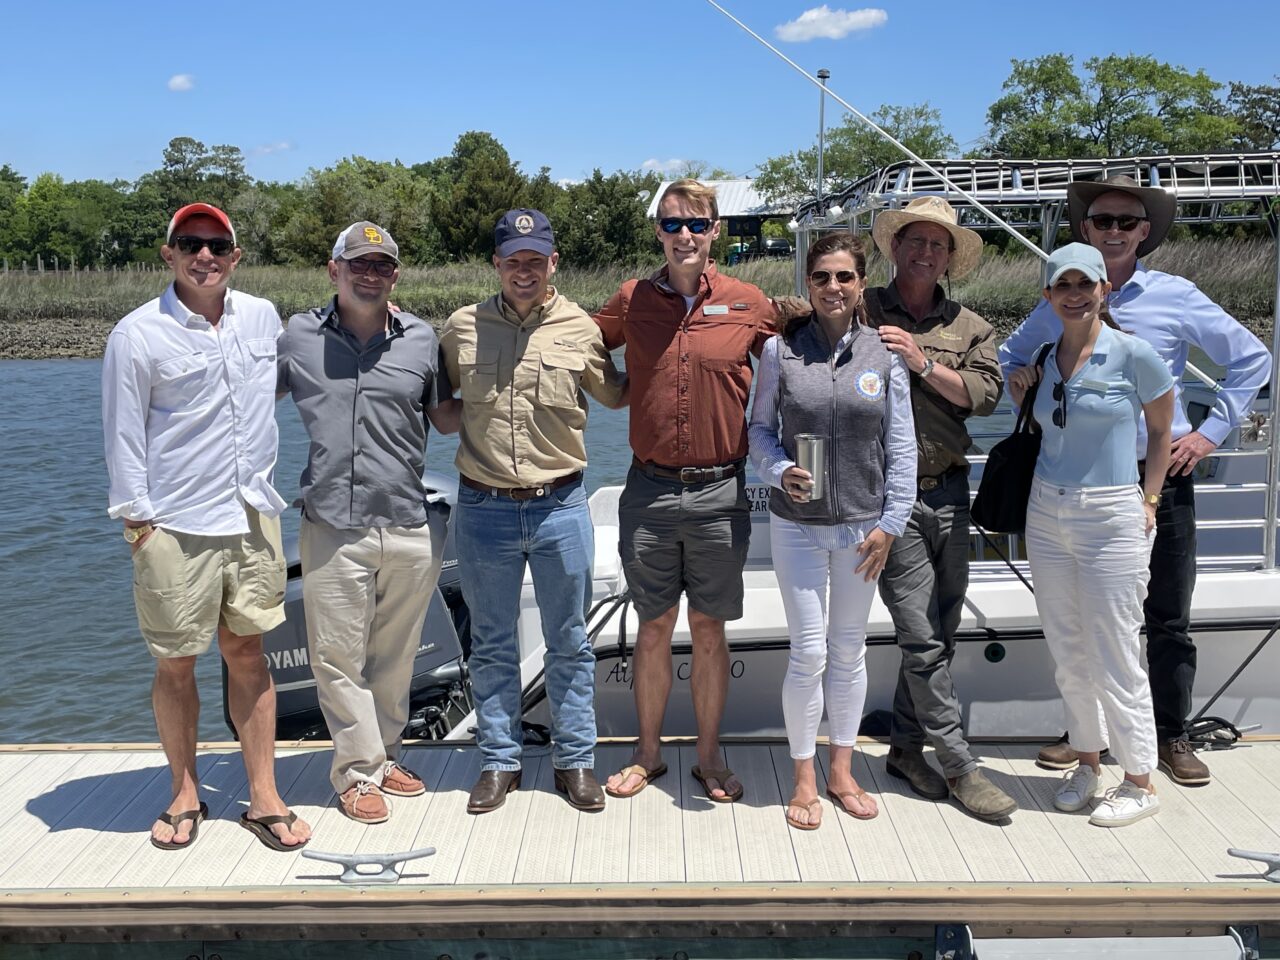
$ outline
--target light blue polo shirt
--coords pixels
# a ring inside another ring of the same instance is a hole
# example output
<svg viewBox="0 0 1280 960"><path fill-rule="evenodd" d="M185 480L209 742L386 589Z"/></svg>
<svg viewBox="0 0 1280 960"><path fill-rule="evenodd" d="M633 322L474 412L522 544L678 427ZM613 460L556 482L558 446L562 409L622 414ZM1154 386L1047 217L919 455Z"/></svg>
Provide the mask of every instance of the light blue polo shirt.
<svg viewBox="0 0 1280 960"><path fill-rule="evenodd" d="M1065 382L1066 412L1065 429L1054 425L1053 412L1059 405L1053 396L1055 385L1063 379L1057 366L1057 344L1048 353L1033 412L1042 430L1042 442L1034 474L1047 482L1075 486L1098 487L1136 484L1139 478L1135 450L1141 406L1163 395L1175 386L1170 370L1147 341L1103 326L1091 355L1076 374Z"/></svg>

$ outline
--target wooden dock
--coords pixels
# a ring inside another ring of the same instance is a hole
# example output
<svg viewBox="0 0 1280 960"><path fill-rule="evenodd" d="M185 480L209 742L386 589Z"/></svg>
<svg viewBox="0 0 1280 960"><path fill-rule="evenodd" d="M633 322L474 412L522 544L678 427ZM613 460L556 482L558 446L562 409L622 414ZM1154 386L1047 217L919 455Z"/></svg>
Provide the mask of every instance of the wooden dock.
<svg viewBox="0 0 1280 960"><path fill-rule="evenodd" d="M1252 740L1207 756L1214 782L1200 789L1179 788L1157 773L1161 813L1130 827L1108 831L1051 807L1057 775L1034 766L1034 744L978 745L988 776L1015 796L1022 808L1004 825L982 824L954 804L923 801L885 771L886 746L867 742L856 754L855 775L880 800L881 816L865 823L839 813L824 799L822 829L802 833L785 825L782 805L791 785L791 764L784 742L727 743L726 760L747 787L742 802L711 804L688 771L695 761L691 744L668 744L669 773L632 800L610 800L603 813L579 813L552 789L551 761L544 748L527 751L524 786L497 812L477 817L465 813L465 798L481 767L474 746L411 745L403 758L429 785L425 797L393 800L390 822L366 827L340 815L328 781L329 750L311 745L282 746L277 766L282 794L314 826L314 850L384 852L435 846L436 855L408 863L398 884L353 886L337 883L338 866L267 850L235 822L247 804L245 775L235 745L204 745L198 767L211 815L191 849L165 853L148 844L149 825L168 802L169 777L160 751L149 745L8 746L0 753L0 944L185 939L225 940L471 937L791 936L818 931L823 936L903 935L958 921L995 936L1209 935L1229 924L1259 925L1265 936L1280 937L1280 885L1264 881L1259 865L1227 856L1227 847L1280 851L1280 741ZM628 745L601 745L596 756L601 775L627 762ZM1104 767L1104 787L1118 781L1117 769Z"/></svg>

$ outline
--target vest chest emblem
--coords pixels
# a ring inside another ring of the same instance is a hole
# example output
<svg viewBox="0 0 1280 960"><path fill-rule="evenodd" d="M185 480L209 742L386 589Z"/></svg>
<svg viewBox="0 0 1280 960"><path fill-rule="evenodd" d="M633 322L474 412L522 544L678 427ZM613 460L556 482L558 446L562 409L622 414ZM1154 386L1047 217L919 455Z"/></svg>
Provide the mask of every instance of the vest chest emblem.
<svg viewBox="0 0 1280 960"><path fill-rule="evenodd" d="M868 369L859 374L855 380L855 390L862 397L869 400L877 400L883 396L885 387L884 380L880 373L873 369Z"/></svg>

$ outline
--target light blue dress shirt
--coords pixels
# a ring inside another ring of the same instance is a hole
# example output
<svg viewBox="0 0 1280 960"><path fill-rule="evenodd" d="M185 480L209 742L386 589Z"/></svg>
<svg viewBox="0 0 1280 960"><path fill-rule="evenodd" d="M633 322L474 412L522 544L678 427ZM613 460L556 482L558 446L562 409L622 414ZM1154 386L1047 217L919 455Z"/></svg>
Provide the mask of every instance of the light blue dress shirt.
<svg viewBox="0 0 1280 960"><path fill-rule="evenodd" d="M1090 356L1073 376L1066 380L1057 365L1057 344L1049 351L1032 411L1041 429L1041 447L1034 474L1052 484L1088 487L1108 487L1139 483L1137 460L1133 456L1142 406L1167 393L1175 385L1171 373L1149 343L1103 325ZM1052 419L1060 404L1054 397L1055 386L1061 382L1065 396L1065 423L1059 427ZM1145 441L1140 456L1146 456Z"/></svg>
<svg viewBox="0 0 1280 960"><path fill-rule="evenodd" d="M835 525L799 524L816 548L828 550L845 549L859 545L875 526L896 537L904 534L916 496L916 438L911 406L909 373L896 354L891 360L882 442L885 453L885 500L880 520ZM776 489L782 490L782 474L795 463L786 453L780 439L779 400L780 363L778 355L779 337L775 336L766 341L761 355L748 431L750 459L759 476ZM852 330L837 343L834 355L839 356L847 349L852 338Z"/></svg>
<svg viewBox="0 0 1280 960"><path fill-rule="evenodd" d="M1111 314L1121 328L1149 343L1166 365L1175 382L1175 404L1172 437L1176 439L1192 431L1181 401L1181 384L1190 345L1199 347L1209 358L1227 370L1213 409L1198 429L1201 434L1216 445L1247 415L1260 388L1270 380L1272 359L1265 345L1185 278L1148 269L1139 261L1133 277L1107 298ZM1048 301L1043 300L1000 347L998 355L1006 378L1015 370L1033 363L1036 351L1044 342L1057 341L1063 326ZM1140 422L1136 440L1137 458L1145 456L1146 444L1145 424Z"/></svg>

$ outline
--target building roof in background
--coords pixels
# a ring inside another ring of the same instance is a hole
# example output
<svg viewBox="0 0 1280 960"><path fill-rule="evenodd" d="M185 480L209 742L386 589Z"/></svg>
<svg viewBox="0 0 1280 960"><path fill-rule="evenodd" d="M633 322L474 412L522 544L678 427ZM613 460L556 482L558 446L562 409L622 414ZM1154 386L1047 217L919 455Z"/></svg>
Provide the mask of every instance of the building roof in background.
<svg viewBox="0 0 1280 960"><path fill-rule="evenodd" d="M701 182L716 189L720 218L757 216L764 217L790 217L794 211L793 207L783 204L769 204L754 188L752 178L723 180L705 180ZM652 199L646 215L652 219L657 217L658 204L668 188L674 181L663 181Z"/></svg>

